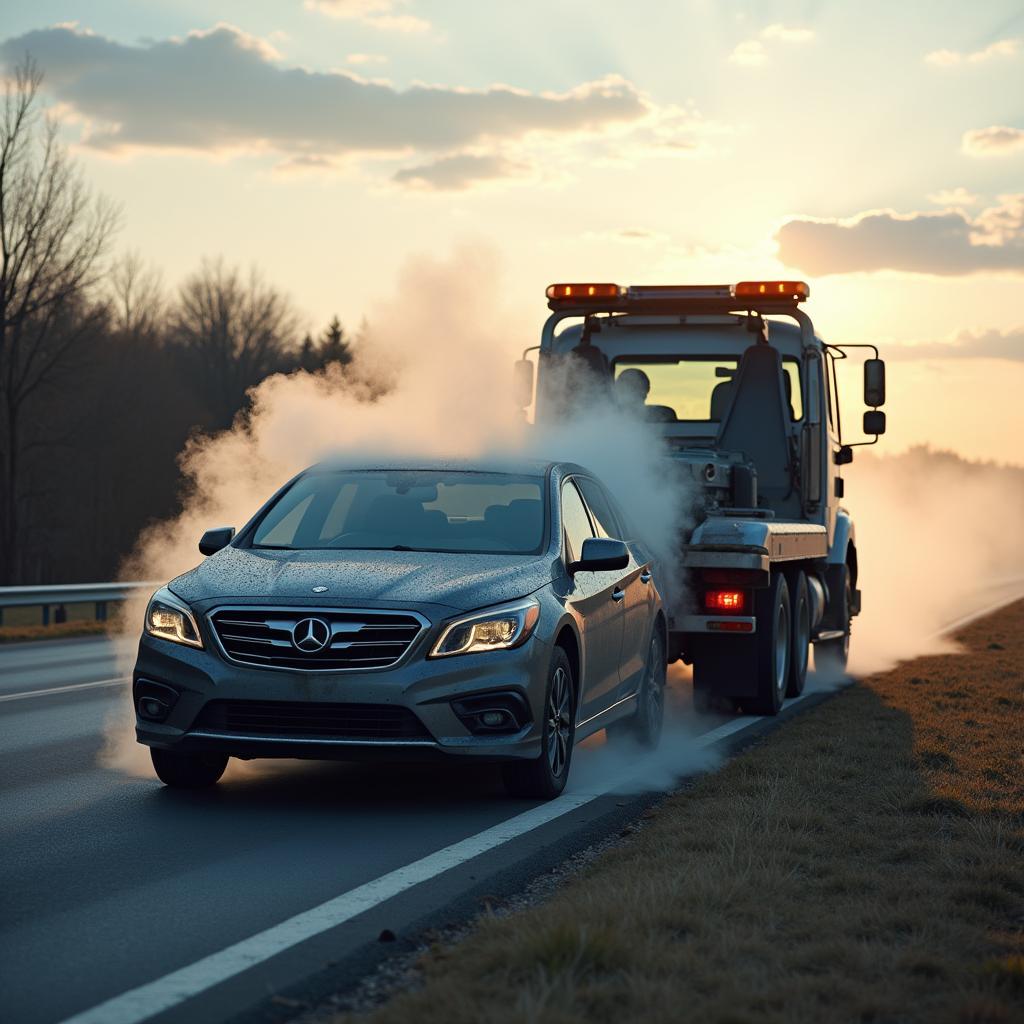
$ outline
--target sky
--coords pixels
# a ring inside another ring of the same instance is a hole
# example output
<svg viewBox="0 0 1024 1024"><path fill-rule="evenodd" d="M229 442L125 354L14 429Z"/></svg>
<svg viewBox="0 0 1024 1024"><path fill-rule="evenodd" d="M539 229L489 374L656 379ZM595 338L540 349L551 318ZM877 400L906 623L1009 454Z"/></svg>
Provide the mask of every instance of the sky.
<svg viewBox="0 0 1024 1024"><path fill-rule="evenodd" d="M283 0L261 2L8 0L0 17L0 63L6 69L30 51L45 73L45 99L92 185L122 204L120 248L136 250L160 269L170 288L209 255L258 266L294 299L315 331L335 313L353 327L393 290L403 264L423 254L439 259L467 244L490 246L501 266L502 313L524 346L535 343L546 312L542 290L555 280L600 280L621 283L725 283L754 278L801 278L812 284L807 310L826 341L876 343L889 362L888 451L925 443L976 458L1024 464L1024 9L1018 0L851 2L816 0L631 0L519 0L513 5L470 0Z"/></svg>

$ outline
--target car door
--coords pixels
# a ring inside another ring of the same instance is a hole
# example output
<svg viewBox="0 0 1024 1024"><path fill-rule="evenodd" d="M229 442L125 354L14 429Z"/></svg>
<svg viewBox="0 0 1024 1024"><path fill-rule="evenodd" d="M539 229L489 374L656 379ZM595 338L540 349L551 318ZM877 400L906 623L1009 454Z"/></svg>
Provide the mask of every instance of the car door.
<svg viewBox="0 0 1024 1024"><path fill-rule="evenodd" d="M580 572L573 577L568 600L579 615L581 624L583 677L580 681L580 706L578 720L584 721L601 712L616 699L620 680L619 666L622 643L624 593L618 586L620 572ZM563 555L566 565L580 558L584 541L596 535L587 509L574 482L570 479L563 482L561 492L561 518L563 529Z"/></svg>
<svg viewBox="0 0 1024 1024"><path fill-rule="evenodd" d="M622 644L619 662L619 696L624 697L636 691L639 686L645 666L652 619L655 606L655 590L652 584L652 571L645 548L629 537L621 516L616 511L613 501L600 483L590 477L578 477L576 481L588 507L598 535L626 541L629 547L631 556L629 565L617 575L617 587L625 594L622 600L623 622Z"/></svg>

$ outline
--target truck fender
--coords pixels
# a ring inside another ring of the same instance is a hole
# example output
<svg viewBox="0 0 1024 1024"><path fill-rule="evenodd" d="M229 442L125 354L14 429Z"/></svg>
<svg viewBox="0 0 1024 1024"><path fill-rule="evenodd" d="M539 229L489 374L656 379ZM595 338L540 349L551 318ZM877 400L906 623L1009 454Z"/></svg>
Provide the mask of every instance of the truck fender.
<svg viewBox="0 0 1024 1024"><path fill-rule="evenodd" d="M853 520L849 513L844 509L840 508L837 513L833 541L828 553L827 560L829 564L842 564L847 562L848 547L855 547L855 528Z"/></svg>
<svg viewBox="0 0 1024 1024"><path fill-rule="evenodd" d="M852 517L845 509L840 508L837 513L835 531L833 543L828 553L825 580L828 591L828 610L831 611L835 608L833 598L836 591L846 583L841 569L846 566L851 577L852 591L852 604L849 613L854 616L860 614L861 594L858 584L858 570L855 533L855 527ZM826 622L833 617L826 612Z"/></svg>

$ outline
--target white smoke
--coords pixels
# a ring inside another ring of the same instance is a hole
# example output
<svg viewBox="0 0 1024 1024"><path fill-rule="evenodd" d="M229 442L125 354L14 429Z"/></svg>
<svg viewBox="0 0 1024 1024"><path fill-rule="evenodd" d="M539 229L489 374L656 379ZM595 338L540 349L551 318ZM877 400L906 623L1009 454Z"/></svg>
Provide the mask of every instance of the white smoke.
<svg viewBox="0 0 1024 1024"><path fill-rule="evenodd" d="M1024 592L1024 469L966 461L953 454L918 447L899 455L881 456L856 448L856 460L845 472L848 500L856 525L863 613L855 619L851 647L851 670L860 674L885 668L904 658L951 649L951 642L937 635L950 623L1001 598Z"/></svg>
<svg viewBox="0 0 1024 1024"><path fill-rule="evenodd" d="M146 532L124 570L130 579L168 580L198 563L197 539L208 526L243 525L274 490L300 470L324 458L423 457L498 457L516 454L580 462L604 480L666 568L660 579L669 578L690 497L679 479L671 475L657 428L600 403L555 428L530 428L513 400L511 366L525 342L512 326L524 320L502 307L499 267L491 249L466 246L449 259L417 258L406 264L392 297L371 312L371 331L352 368L271 377L251 392L251 410L228 432L192 440L180 460L188 491L181 515ZM922 450L882 459L860 450L847 475L849 503L856 520L864 614L855 621L851 666L854 672L872 671L913 655L943 648L935 635L947 622L981 604L979 595L993 579L1024 575L1024 472L983 466ZM659 783L678 769L707 763L692 744L692 726L685 721L670 728L668 754L651 760L651 781ZM148 753L135 743L129 707L125 719L111 725L104 764L149 775ZM139 603L126 606L124 674L129 674L144 609ZM677 665L672 673L677 701L687 699L687 673ZM608 750L600 761L618 769L622 755Z"/></svg>
<svg viewBox="0 0 1024 1024"><path fill-rule="evenodd" d="M130 579L169 580L198 563L197 542L205 528L221 525L241 526L277 488L298 472L321 460L366 462L376 457L502 458L515 455L581 463L604 481L666 570L661 575L668 581L677 551L682 509L689 507L682 480L667 472L662 439L654 428L606 402L544 431L530 426L514 400L512 365L524 345L508 326L518 319L502 308L500 274L492 250L466 246L447 261L422 257L407 262L393 295L370 314L370 330L351 367L270 377L251 392L251 408L228 432L193 439L180 459L187 495L180 515L145 532L124 571ZM146 768L146 752L136 748L130 722L117 722L104 761L119 768ZM144 609L139 602L126 606L126 631L137 637ZM131 672L131 656L122 667Z"/></svg>

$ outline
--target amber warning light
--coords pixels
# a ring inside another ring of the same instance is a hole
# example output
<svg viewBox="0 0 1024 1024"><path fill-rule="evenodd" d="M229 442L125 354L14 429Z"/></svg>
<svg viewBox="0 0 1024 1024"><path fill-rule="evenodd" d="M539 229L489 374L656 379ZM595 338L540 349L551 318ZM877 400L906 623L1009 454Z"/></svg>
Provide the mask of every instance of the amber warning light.
<svg viewBox="0 0 1024 1024"><path fill-rule="evenodd" d="M809 297L809 287L806 282L798 281L745 281L736 284L733 291L734 297L774 297L790 299L798 302L805 300Z"/></svg>
<svg viewBox="0 0 1024 1024"><path fill-rule="evenodd" d="M546 290L546 295L549 300L560 301L582 301L598 299L618 298L622 294L622 290L617 284L609 283L557 283L549 286Z"/></svg>

